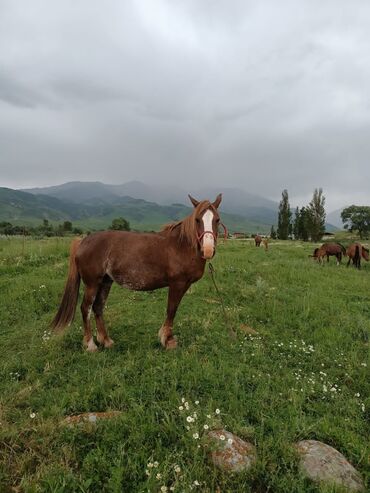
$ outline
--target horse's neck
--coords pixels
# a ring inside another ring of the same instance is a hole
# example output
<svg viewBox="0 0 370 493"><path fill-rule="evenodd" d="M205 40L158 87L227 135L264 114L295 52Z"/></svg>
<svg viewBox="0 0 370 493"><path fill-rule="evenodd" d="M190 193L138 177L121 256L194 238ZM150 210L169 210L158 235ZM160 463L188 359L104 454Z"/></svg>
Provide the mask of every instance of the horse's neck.
<svg viewBox="0 0 370 493"><path fill-rule="evenodd" d="M176 254L183 256L186 260L188 258L193 261L195 256L197 256L201 262L202 258L198 253L196 247L186 238L181 238L181 226L179 226L165 232L165 234L172 248L176 250Z"/></svg>

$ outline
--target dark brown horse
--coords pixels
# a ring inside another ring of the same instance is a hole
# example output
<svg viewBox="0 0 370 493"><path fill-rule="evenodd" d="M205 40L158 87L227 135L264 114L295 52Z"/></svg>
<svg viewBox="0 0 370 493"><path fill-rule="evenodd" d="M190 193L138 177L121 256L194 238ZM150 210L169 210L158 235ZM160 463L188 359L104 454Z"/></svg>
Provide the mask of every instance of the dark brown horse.
<svg viewBox="0 0 370 493"><path fill-rule="evenodd" d="M147 291L169 286L167 310L167 316L158 334L162 345L168 349L175 348L177 344L172 332L173 322L179 303L191 284L199 280L203 275L207 258L211 259L215 253L220 218L217 210L223 195L219 194L213 204L207 200L200 202L189 196L194 208L191 214L183 220L168 225L159 233L142 233L115 231L99 232L74 241L71 246L68 276L61 304L52 324L55 329L60 329L71 323L74 317L78 298L80 279L86 285L81 308L84 327L84 335L83 342L89 352L97 351L90 323L91 310L94 312L97 329L97 341L105 347L111 347L113 343L106 330L103 318L104 306L113 281L129 289Z"/></svg>
<svg viewBox="0 0 370 493"><path fill-rule="evenodd" d="M255 246L258 247L259 247L262 241L262 237L261 236L257 234L255 237Z"/></svg>
<svg viewBox="0 0 370 493"><path fill-rule="evenodd" d="M316 248L312 256L314 258L320 263L322 263L325 256L327 257L327 262L329 262L329 256L335 256L337 261L337 265L341 264L342 256L346 256L346 251L343 245L336 243L324 243L320 248Z"/></svg>
<svg viewBox="0 0 370 493"><path fill-rule="evenodd" d="M347 264L347 268L350 264L351 260L352 260L354 267L360 269L361 267L361 258L363 258L367 261L369 261L369 249L364 247L361 243L356 242L352 244L347 248L346 253L349 258Z"/></svg>

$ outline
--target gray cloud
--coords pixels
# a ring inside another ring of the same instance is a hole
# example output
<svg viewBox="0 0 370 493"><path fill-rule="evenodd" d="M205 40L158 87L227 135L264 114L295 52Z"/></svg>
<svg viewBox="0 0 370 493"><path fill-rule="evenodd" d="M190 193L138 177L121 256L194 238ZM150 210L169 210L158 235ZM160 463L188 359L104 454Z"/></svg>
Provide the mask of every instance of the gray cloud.
<svg viewBox="0 0 370 493"><path fill-rule="evenodd" d="M89 0L59 2L4 0L0 2L0 163L2 184L15 187L46 185L76 179L118 183L133 179L195 188L195 181L201 186L237 186L278 200L282 189L287 187L294 203L307 200L315 187L323 186L329 208L367 200L369 178L370 86L370 6L366 0L349 3L344 0L323 2L304 0L286 0L282 2L167 0L121 2L112 0L103 3Z"/></svg>

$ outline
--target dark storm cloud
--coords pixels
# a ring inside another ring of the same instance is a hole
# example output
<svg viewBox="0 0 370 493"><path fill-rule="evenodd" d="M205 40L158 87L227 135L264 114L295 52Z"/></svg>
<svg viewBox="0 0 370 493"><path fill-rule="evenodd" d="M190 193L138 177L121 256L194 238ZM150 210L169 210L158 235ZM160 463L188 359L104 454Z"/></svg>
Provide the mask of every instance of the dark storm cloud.
<svg viewBox="0 0 370 493"><path fill-rule="evenodd" d="M282 188L288 187L293 200L307 200L316 186L323 187L332 208L348 202L365 202L368 196L369 168L370 97L368 89L370 81L370 6L366 0L353 3L344 1L209 1L143 0L123 2L111 0L103 3L89 0L74 2L0 0L0 163L2 184L15 187L51 184L76 179L117 183L133 179L166 184L177 183L194 190L195 176L202 186L237 186L278 199Z"/></svg>

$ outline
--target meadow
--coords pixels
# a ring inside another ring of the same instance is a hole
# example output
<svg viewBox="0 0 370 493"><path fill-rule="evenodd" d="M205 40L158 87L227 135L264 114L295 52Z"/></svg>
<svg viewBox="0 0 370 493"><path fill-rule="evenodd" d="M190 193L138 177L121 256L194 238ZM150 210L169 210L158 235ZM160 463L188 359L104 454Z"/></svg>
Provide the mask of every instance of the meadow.
<svg viewBox="0 0 370 493"><path fill-rule="evenodd" d="M81 316L78 311L74 323L61 335L52 335L48 326L58 306L67 273L69 239L27 240L2 238L0 244L0 492L155 492L159 491L244 492L319 492L340 491L330 486L312 484L300 474L293 443L302 439L317 439L335 447L356 467L369 487L369 394L370 264L363 262L362 271L335 265L334 259L321 266L308 257L315 245L296 242L272 242L268 253L246 240L231 240L220 244L213 263L228 315L228 322L237 332L236 339L231 338L208 271L184 298L174 323L179 346L175 351L163 351L156 335L164 317L167 291L161 290L149 293L124 290L114 285L107 303L105 318L115 346L91 355L82 350ZM258 461L249 472L236 475L222 473L211 464L204 442L206 433L205 427L222 427L257 445ZM122 411L116 418L92 424L64 426L63 418L88 411ZM185 417L195 412L197 419L190 426Z"/></svg>

